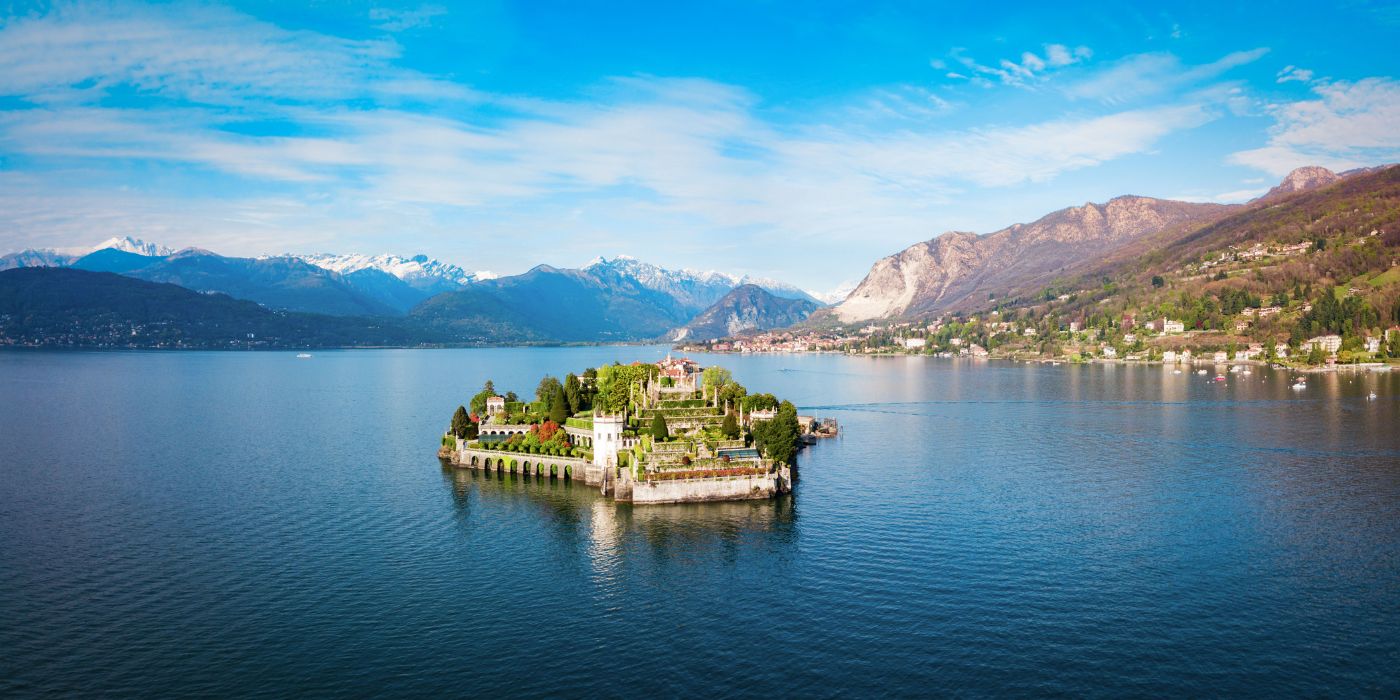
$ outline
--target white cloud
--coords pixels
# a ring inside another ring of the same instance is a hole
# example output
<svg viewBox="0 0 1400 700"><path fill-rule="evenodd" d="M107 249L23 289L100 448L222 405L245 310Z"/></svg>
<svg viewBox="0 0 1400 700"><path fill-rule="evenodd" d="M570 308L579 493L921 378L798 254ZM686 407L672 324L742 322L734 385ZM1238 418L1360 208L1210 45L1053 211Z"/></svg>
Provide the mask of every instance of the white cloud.
<svg viewBox="0 0 1400 700"><path fill-rule="evenodd" d="M413 9L371 8L369 15L370 19L379 23L375 27L390 32L400 32L413 29L419 29L431 26L435 18L449 14L445 6L428 4Z"/></svg>
<svg viewBox="0 0 1400 700"><path fill-rule="evenodd" d="M1342 81L1312 83L1315 99L1273 105L1268 112L1276 119L1266 146L1231 154L1231 162L1256 168L1274 175L1282 175L1297 167L1308 165L1320 165L1336 170L1373 165L1400 160L1400 92L1400 82L1389 78L1370 78L1354 82Z"/></svg>
<svg viewBox="0 0 1400 700"><path fill-rule="evenodd" d="M1217 118L1214 97L1149 108L1083 112L949 129L945 117L961 107L924 88L894 85L849 96L838 105L777 120L758 97L741 88L699 79L631 77L608 80L582 99L556 100L486 94L395 66L398 46L390 41L359 42L284 30L226 10L202 8L68 10L0 25L0 91L35 106L0 112L0 154L23 158L30 171L0 189L0 228L8 241L50 245L91 243L93 230L246 254L293 249L351 249L355 240L408 233L437 238L443 258L457 245L476 264L509 270L521 244L588 257L605 241L620 249L665 232L704 233L701 253L767 239L775 251L795 238L891 248L922 238L970 188L1016 186L1152 150L1165 137ZM1090 50L1054 44L980 72L983 80L1040 81L1053 70L1089 59ZM471 241L510 239L494 259L478 261ZM102 98L133 90L158 99L138 107ZM140 190L121 189L134 169L159 175L134 179ZM421 100L443 94L461 101L449 105Z"/></svg>
<svg viewBox="0 0 1400 700"><path fill-rule="evenodd" d="M1168 53L1150 53L1133 55L1119 61L1109 68L1078 82L1065 87L1064 93L1072 99L1089 99L1111 104L1122 104L1136 99L1163 94L1218 77L1230 69L1256 61L1269 51L1265 47L1252 50L1233 52L1212 63L1194 66L1184 65L1175 55Z"/></svg>
<svg viewBox="0 0 1400 700"><path fill-rule="evenodd" d="M176 9L129 5L63 4L48 14L8 20L0 35L0 95L21 95L35 102L91 102L109 93L113 87L123 86L150 97L218 105L242 106L257 98L301 102L371 96L442 100L470 96L463 87L392 66L401 49L391 40L349 40L306 31L290 31L216 6L189 6Z"/></svg>
<svg viewBox="0 0 1400 700"><path fill-rule="evenodd" d="M1296 67L1292 65L1289 65L1277 73L1277 83L1283 83L1292 81L1305 82L1310 82L1313 77L1313 71Z"/></svg>
<svg viewBox="0 0 1400 700"><path fill-rule="evenodd" d="M1044 57L1029 51L1023 52L1019 60L1000 59L995 67L982 64L964 53L963 49L954 49L949 56L968 70L967 75L955 72L946 73L946 78L965 79L984 86L989 86L995 83L1020 87L1028 87L1042 81L1050 68L1061 68L1087 60L1094 54L1088 47L1080 46L1072 49L1062 44L1047 44ZM939 59L932 65L941 70L947 64Z"/></svg>

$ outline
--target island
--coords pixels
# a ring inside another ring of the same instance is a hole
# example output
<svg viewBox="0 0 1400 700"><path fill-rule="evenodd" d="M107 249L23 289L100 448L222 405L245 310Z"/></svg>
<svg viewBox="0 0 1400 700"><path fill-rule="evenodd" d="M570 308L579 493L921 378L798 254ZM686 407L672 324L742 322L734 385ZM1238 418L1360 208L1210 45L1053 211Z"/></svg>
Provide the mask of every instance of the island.
<svg viewBox="0 0 1400 700"><path fill-rule="evenodd" d="M667 357L660 362L605 365L559 379L547 375L539 383L534 401L524 402L513 392L499 394L491 380L466 404L456 409L438 455L454 467L540 478L581 481L620 503L652 504L772 498L791 491L798 449L815 437L834 434L835 424L798 416L796 406L767 393L749 393L724 367L702 367L691 359Z"/></svg>

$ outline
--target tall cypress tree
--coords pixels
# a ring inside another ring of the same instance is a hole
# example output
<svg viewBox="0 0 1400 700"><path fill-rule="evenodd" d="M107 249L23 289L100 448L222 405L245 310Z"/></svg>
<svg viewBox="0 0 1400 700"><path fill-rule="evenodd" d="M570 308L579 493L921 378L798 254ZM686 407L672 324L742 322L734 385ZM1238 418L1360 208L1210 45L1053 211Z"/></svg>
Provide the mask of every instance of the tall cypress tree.
<svg viewBox="0 0 1400 700"><path fill-rule="evenodd" d="M549 415L549 419L554 422L563 425L570 414L565 391L561 386L556 386L550 399Z"/></svg>
<svg viewBox="0 0 1400 700"><path fill-rule="evenodd" d="M669 435L668 427L663 416L659 412L655 415L651 425L651 434L655 441L664 441L668 439Z"/></svg>
<svg viewBox="0 0 1400 700"><path fill-rule="evenodd" d="M582 409L581 385L577 376L570 372L566 377L563 385L564 395L567 402L567 408L569 415L574 415Z"/></svg>
<svg viewBox="0 0 1400 700"><path fill-rule="evenodd" d="M467 438L468 427L471 422L465 407L460 405L454 413L451 420L451 433L458 438Z"/></svg>

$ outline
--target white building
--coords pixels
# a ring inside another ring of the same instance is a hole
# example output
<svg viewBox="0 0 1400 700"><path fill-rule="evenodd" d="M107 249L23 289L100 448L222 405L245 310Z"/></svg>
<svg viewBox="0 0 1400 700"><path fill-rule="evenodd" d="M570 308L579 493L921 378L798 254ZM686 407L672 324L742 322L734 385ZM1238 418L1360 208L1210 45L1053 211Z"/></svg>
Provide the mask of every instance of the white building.
<svg viewBox="0 0 1400 700"><path fill-rule="evenodd" d="M505 398L501 396L492 396L487 398L486 403L486 412L489 417L505 411Z"/></svg>
<svg viewBox="0 0 1400 700"><path fill-rule="evenodd" d="M1185 329L1183 322L1175 320L1169 320L1164 317L1161 322L1161 329L1163 334L1174 333L1183 333Z"/></svg>
<svg viewBox="0 0 1400 700"><path fill-rule="evenodd" d="M926 346L926 338L904 338L903 342L905 349L918 349Z"/></svg>
<svg viewBox="0 0 1400 700"><path fill-rule="evenodd" d="M1101 348L1101 352L1104 358L1116 358L1116 349L1112 346L1108 346L1106 345Z"/></svg>
<svg viewBox="0 0 1400 700"><path fill-rule="evenodd" d="M1178 359L1177 351L1171 350L1167 350L1163 352L1162 359L1163 363L1176 363Z"/></svg>
<svg viewBox="0 0 1400 700"><path fill-rule="evenodd" d="M1377 353L1380 351L1381 339L1375 337L1367 336L1365 340L1365 351L1369 353Z"/></svg>
<svg viewBox="0 0 1400 700"><path fill-rule="evenodd" d="M1340 348L1342 341L1340 336L1336 334L1313 337L1302 344L1303 351L1310 351L1316 347L1319 347L1327 353L1336 353Z"/></svg>

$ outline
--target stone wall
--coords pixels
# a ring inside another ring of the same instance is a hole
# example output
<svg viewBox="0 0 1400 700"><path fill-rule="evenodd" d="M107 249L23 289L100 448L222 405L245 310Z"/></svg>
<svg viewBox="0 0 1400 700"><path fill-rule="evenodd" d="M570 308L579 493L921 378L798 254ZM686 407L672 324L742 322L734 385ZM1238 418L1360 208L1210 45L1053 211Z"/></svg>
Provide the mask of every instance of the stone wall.
<svg viewBox="0 0 1400 700"><path fill-rule="evenodd" d="M524 473L550 476L550 466L557 467L553 478L565 478L565 467L569 467L571 479L590 484L598 483L601 478L601 472L593 467L590 462L581 458L493 451L461 447L454 455L452 461L456 466L495 472Z"/></svg>
<svg viewBox="0 0 1400 700"><path fill-rule="evenodd" d="M654 504L730 500L761 499L771 498L790 489L783 471L776 473L730 477L645 481L633 482L631 490L631 501L636 504Z"/></svg>

